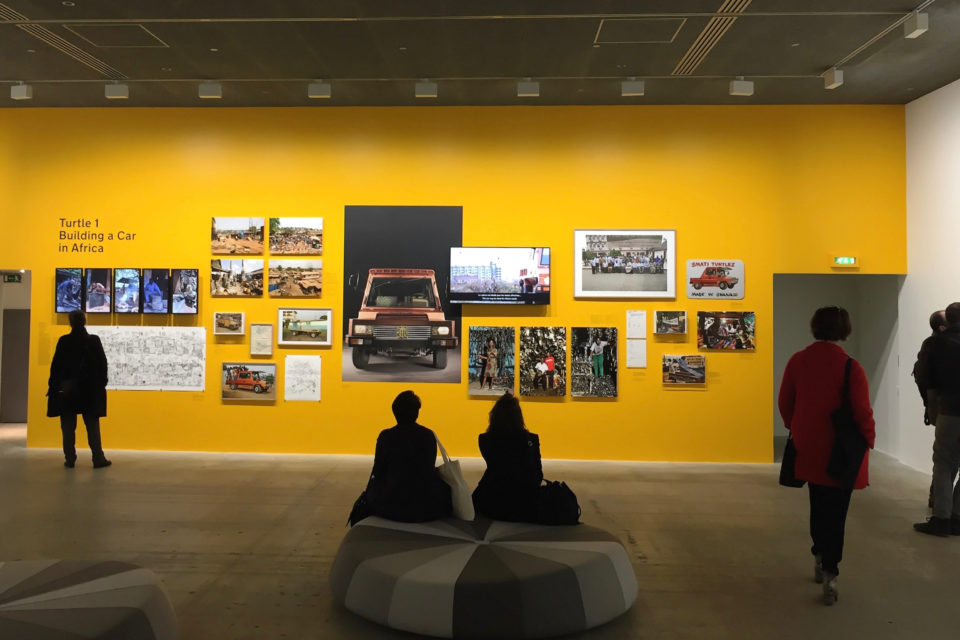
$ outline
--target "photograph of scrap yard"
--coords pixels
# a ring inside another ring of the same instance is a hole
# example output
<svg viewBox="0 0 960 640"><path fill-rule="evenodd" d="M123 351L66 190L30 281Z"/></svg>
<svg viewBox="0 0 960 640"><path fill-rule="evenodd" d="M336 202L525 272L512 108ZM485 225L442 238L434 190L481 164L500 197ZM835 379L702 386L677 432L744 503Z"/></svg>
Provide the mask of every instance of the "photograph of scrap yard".
<svg viewBox="0 0 960 640"><path fill-rule="evenodd" d="M268 292L270 297L321 297L322 279L322 260L316 259L314 260L271 260L269 264L269 273Z"/></svg>

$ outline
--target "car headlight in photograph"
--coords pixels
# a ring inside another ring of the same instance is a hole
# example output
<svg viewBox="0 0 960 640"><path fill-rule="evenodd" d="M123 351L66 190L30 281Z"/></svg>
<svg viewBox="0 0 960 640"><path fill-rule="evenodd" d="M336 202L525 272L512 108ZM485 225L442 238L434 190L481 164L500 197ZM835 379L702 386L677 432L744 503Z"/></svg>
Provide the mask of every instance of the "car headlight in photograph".
<svg viewBox="0 0 960 640"><path fill-rule="evenodd" d="M357 335L370 335L372 332L372 325L360 324L356 324L358 325L354 325L354 333Z"/></svg>
<svg viewBox="0 0 960 640"><path fill-rule="evenodd" d="M450 334L450 328L446 326L434 326L432 331L434 335L446 336Z"/></svg>

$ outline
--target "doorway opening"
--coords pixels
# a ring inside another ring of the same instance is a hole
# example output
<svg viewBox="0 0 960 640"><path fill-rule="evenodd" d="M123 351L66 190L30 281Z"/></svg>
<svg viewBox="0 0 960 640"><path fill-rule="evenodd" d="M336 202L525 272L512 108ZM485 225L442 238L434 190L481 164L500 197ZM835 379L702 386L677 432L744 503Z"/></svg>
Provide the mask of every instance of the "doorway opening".
<svg viewBox="0 0 960 640"><path fill-rule="evenodd" d="M10 425L23 426L27 420L29 370L30 321L31 295L31 272L27 270L2 270L0 274L0 428Z"/></svg>

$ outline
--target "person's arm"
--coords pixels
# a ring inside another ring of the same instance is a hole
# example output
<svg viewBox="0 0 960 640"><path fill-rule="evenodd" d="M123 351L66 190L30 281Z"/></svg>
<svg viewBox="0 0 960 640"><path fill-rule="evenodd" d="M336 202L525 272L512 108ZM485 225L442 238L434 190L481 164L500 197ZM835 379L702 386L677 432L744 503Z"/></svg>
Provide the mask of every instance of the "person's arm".
<svg viewBox="0 0 960 640"><path fill-rule="evenodd" d="M95 364L97 372L102 375L102 385L106 386L108 382L108 362L99 336L95 335L89 335L89 352L88 356L91 362Z"/></svg>
<svg viewBox="0 0 960 640"><path fill-rule="evenodd" d="M48 395L53 389L55 384L63 377L64 361L64 336L60 336L55 349L55 353L51 362L50 369L50 373L48 381Z"/></svg>
<svg viewBox="0 0 960 640"><path fill-rule="evenodd" d="M788 362L783 375L778 400L778 407L785 426L790 431L795 403L796 388L795 371L796 366L794 356Z"/></svg>
<svg viewBox="0 0 960 640"><path fill-rule="evenodd" d="M868 383L864 368L854 359L851 365L849 395L854 417L861 432L871 449L875 446L875 423L870 403Z"/></svg>
<svg viewBox="0 0 960 640"><path fill-rule="evenodd" d="M934 388L932 372L932 355L933 340L928 337L922 344L913 369L913 373L915 381L924 404L926 406L928 389Z"/></svg>

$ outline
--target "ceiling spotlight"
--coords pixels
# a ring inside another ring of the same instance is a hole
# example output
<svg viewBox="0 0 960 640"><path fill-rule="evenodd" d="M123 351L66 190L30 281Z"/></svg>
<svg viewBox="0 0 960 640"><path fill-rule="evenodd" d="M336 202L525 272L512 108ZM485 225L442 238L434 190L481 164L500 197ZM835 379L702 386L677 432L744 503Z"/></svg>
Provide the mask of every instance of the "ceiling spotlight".
<svg viewBox="0 0 960 640"><path fill-rule="evenodd" d="M645 82L632 77L621 82L621 97L641 97L645 95Z"/></svg>
<svg viewBox="0 0 960 640"><path fill-rule="evenodd" d="M10 87L10 98L14 100L27 100L32 99L33 95L32 87L33 86L21 83L20 84L14 85Z"/></svg>
<svg viewBox="0 0 960 640"><path fill-rule="evenodd" d="M222 85L218 82L203 82L199 84L198 93L198 97L202 99L218 99L222 98Z"/></svg>
<svg viewBox="0 0 960 640"><path fill-rule="evenodd" d="M738 76L737 79L733 80L729 83L729 95L734 96L752 96L754 93L754 82L752 81L744 80L743 76Z"/></svg>
<svg viewBox="0 0 960 640"><path fill-rule="evenodd" d="M415 85L415 98L437 98L438 94L438 84L434 82L425 79L417 82Z"/></svg>
<svg viewBox="0 0 960 640"><path fill-rule="evenodd" d="M106 84L104 92L107 99L129 99L129 89L128 85L120 83Z"/></svg>
<svg viewBox="0 0 960 640"><path fill-rule="evenodd" d="M910 39L916 38L928 31L929 25L929 14L925 13L914 12L909 15L904 23L904 37Z"/></svg>
<svg viewBox="0 0 960 640"><path fill-rule="evenodd" d="M535 98L540 96L540 85L538 81L535 81L529 78L517 82L517 97L528 97Z"/></svg>
<svg viewBox="0 0 960 640"><path fill-rule="evenodd" d="M308 85L307 97L311 99L329 99L332 95L332 88L330 82L319 81L310 82Z"/></svg>
<svg viewBox="0 0 960 640"><path fill-rule="evenodd" d="M843 75L843 71L834 67L825 72L823 75L825 89L834 89L839 87L844 83Z"/></svg>

